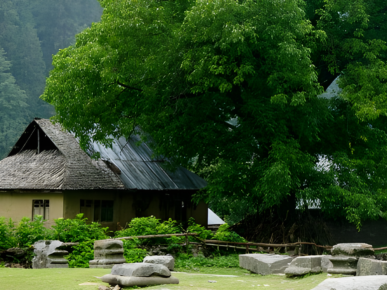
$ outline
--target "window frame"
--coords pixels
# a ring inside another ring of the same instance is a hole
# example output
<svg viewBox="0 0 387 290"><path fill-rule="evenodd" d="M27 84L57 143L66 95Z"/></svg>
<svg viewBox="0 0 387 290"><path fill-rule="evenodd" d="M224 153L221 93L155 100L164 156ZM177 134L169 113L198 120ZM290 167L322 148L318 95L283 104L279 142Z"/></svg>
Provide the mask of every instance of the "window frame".
<svg viewBox="0 0 387 290"><path fill-rule="evenodd" d="M44 220L49 220L50 212L50 199L33 199L32 202L32 214L31 212L32 220L33 220L35 216L34 214L35 210L35 202L38 201L42 201L43 207L43 215L42 215ZM48 212L46 213L46 208Z"/></svg>

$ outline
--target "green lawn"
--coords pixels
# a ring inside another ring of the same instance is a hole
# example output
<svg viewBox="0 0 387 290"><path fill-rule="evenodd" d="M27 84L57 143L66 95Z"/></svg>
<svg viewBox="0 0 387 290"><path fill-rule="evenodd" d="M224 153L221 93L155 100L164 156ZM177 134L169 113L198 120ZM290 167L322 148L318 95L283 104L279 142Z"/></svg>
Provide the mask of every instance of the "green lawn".
<svg viewBox="0 0 387 290"><path fill-rule="evenodd" d="M187 290L234 289L256 289L261 287L265 289L298 290L307 290L311 289L327 278L327 274L312 275L301 279L292 279L277 275L267 276L263 276L252 274L243 269L237 268L202 268L198 271L189 273L185 272L176 272L172 274L180 280L180 285L167 285L148 287L142 289ZM9 290L39 290L43 289L56 290L96 290L99 285L108 285L103 283L97 278L109 273L110 269L43 269L39 270L0 268L0 289ZM217 281L216 283L208 283L209 279ZM93 285L79 285L88 282ZM231 275L234 277L220 276L215 275Z"/></svg>

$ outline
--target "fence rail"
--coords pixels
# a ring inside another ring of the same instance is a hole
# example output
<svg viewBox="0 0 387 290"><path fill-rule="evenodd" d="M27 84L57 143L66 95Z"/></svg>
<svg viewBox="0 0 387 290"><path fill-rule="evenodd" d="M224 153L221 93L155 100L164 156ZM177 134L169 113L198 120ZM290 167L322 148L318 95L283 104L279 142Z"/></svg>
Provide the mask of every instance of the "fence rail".
<svg viewBox="0 0 387 290"><path fill-rule="evenodd" d="M229 247L239 249L246 249L246 251L261 251L258 249L250 248L250 246L276 248L280 248L284 247L286 248L291 247L295 247L303 245L310 245L326 249L331 249L333 246L324 246L309 242L301 242L282 244L260 243L246 242L248 243L238 242L233 242L214 240L202 240L199 238L197 233L183 233L179 234L170 234L154 235L134 236L115 238L121 240L128 240L136 238L139 239L158 238L162 238L176 236L186 236L186 245L190 244L197 244L188 241L188 236L192 236L199 240L203 244L210 246ZM236 247L238 246L245 246L243 247Z"/></svg>

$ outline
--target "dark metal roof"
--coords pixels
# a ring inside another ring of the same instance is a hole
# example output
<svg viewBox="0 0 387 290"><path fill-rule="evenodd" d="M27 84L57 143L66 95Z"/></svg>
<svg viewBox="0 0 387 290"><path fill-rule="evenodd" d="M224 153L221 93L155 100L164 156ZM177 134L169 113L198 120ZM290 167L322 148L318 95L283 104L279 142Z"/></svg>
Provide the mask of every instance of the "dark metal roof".
<svg viewBox="0 0 387 290"><path fill-rule="evenodd" d="M102 159L110 162L116 166L121 170L120 178L127 189L156 190L197 190L205 187L207 184L202 178L182 167L178 167L175 171L166 170L163 160L152 158L153 152L146 143L140 141L139 136L133 135L128 139L122 137L113 141L112 148L108 148L98 143L91 143L92 150L100 153Z"/></svg>

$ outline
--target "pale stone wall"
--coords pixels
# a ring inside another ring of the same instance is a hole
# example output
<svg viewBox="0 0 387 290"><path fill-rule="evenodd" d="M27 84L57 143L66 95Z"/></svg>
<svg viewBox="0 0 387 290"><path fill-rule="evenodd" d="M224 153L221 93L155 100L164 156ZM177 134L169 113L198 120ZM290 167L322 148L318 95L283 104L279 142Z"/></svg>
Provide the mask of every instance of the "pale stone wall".
<svg viewBox="0 0 387 290"><path fill-rule="evenodd" d="M49 219L47 223L46 222L46 227L50 227L54 223L54 219L63 217L63 192L41 192L37 191L23 192L11 191L9 192L0 192L0 217L11 218L13 221L18 222L24 217L32 218L33 206L33 200L50 200Z"/></svg>

